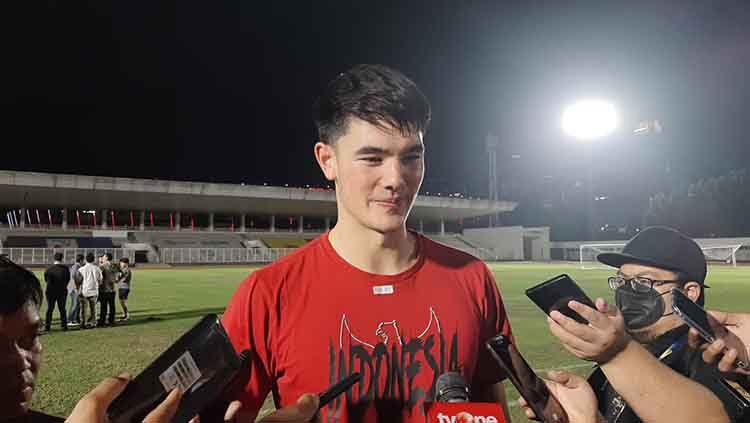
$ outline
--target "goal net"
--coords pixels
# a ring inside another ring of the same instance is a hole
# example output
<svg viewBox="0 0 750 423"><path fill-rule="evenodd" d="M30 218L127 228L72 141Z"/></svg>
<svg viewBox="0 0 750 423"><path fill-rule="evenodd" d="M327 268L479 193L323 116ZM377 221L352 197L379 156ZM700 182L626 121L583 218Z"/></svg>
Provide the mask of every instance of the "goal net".
<svg viewBox="0 0 750 423"><path fill-rule="evenodd" d="M596 258L598 254L605 253L617 253L621 252L626 244L621 242L620 244L582 244L579 248L579 259L581 269L597 269L606 268L607 266L598 262ZM731 265L736 267L736 253L743 245L723 245L721 246L705 246L701 248L708 264L722 264Z"/></svg>
<svg viewBox="0 0 750 423"><path fill-rule="evenodd" d="M736 267L736 253L743 245L726 245L724 246L706 246L701 248L708 264L728 264Z"/></svg>

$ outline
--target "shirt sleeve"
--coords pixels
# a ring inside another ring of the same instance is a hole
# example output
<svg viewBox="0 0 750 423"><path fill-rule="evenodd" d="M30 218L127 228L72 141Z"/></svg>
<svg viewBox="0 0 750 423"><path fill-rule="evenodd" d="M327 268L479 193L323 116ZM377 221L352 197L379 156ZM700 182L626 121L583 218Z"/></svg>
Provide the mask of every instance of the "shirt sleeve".
<svg viewBox="0 0 750 423"><path fill-rule="evenodd" d="M270 390L274 371L274 361L273 357L278 310L273 305L272 297L258 276L259 272L256 272L244 281L230 301L222 319L222 323L237 353L247 349L252 351L252 361L250 379L238 399L242 402L243 410L255 416L261 408Z"/></svg>
<svg viewBox="0 0 750 423"><path fill-rule="evenodd" d="M514 344L510 323L505 310L500 293L495 280L490 270L484 264L484 298L481 299L484 312L483 316L484 320L479 348L479 355L473 384L475 389L481 389L489 385L493 385L504 380L508 377L491 355L485 346L485 342L496 335L501 334L511 339Z"/></svg>

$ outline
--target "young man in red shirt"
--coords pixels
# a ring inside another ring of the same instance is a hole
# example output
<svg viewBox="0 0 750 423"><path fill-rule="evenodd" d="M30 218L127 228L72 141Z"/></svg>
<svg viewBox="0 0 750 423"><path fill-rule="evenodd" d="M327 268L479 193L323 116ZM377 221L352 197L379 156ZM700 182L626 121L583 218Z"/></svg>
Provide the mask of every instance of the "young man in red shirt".
<svg viewBox="0 0 750 423"><path fill-rule="evenodd" d="M472 401L498 401L508 413L501 373L486 352L484 341L497 333L512 334L494 278L484 263L472 256L437 243L406 229L406 220L423 181L425 166L423 137L430 120L430 105L416 85L399 72L381 65L358 65L334 79L314 107L319 137L313 152L327 180L335 182L338 216L336 227L292 254L254 273L238 288L222 319L236 350L252 349L254 356L251 379L240 396L240 421L252 421L270 390L283 415L304 421L318 398L302 395L321 391L357 371L363 375L362 381L320 411L322 422L380 421L385 422L424 422L423 403L434 398L435 381L443 372L460 371L472 389Z"/></svg>

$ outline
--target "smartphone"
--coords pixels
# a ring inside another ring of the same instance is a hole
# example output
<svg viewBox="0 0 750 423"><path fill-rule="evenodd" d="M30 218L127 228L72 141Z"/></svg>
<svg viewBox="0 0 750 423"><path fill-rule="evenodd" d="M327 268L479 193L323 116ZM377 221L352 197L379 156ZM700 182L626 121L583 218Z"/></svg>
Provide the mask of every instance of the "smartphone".
<svg viewBox="0 0 750 423"><path fill-rule="evenodd" d="M126 386L125 390L110 404L107 411L110 422L115 423L141 422L148 413L165 398L175 386L183 391L183 396L172 422L186 422L214 401L240 370L243 365L242 357L237 354L216 314L209 314L201 319L198 323L184 334Z"/></svg>
<svg viewBox="0 0 750 423"><path fill-rule="evenodd" d="M672 298L672 308L676 315L682 319L686 324L697 331L703 340L709 343L715 342L716 338L708 320L708 315L704 309L689 298L680 290L675 287L670 290ZM748 364L741 360L737 360L736 365L741 368L748 368Z"/></svg>
<svg viewBox="0 0 750 423"><path fill-rule="evenodd" d="M318 409L320 410L337 397L348 390L356 383L360 381L361 377L360 373L355 372L346 378L331 386L323 392L319 394L319 405Z"/></svg>
<svg viewBox="0 0 750 423"><path fill-rule="evenodd" d="M688 326L697 330L699 334L706 342L711 343L715 341L715 336L710 326L707 314L704 309L687 297L683 292L676 288L671 288L672 304L672 308L676 315L682 319Z"/></svg>
<svg viewBox="0 0 750 423"><path fill-rule="evenodd" d="M568 416L558 401L550 392L542 379L538 377L508 338L503 335L497 335L486 342L488 350L508 376L512 383L534 412L538 420L547 423L568 423Z"/></svg>
<svg viewBox="0 0 750 423"><path fill-rule="evenodd" d="M555 310L572 319L580 323L588 324L587 320L568 307L568 302L573 300L596 309L595 304L576 283L571 277L566 274L562 274L525 290L526 295L541 309L548 315Z"/></svg>

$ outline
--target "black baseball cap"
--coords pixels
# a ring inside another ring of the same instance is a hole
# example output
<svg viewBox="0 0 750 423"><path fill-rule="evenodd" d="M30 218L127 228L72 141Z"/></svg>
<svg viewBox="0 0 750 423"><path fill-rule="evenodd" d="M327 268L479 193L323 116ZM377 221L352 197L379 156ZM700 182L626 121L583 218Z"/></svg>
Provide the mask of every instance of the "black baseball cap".
<svg viewBox="0 0 750 423"><path fill-rule="evenodd" d="M695 241L676 230L668 227L655 226L644 229L627 243L621 253L604 253L597 255L597 260L607 265L618 268L625 264L640 264L681 273L685 281L695 281L706 287L705 280L707 269L705 257L701 249Z"/></svg>

